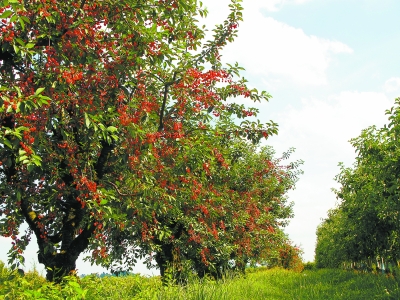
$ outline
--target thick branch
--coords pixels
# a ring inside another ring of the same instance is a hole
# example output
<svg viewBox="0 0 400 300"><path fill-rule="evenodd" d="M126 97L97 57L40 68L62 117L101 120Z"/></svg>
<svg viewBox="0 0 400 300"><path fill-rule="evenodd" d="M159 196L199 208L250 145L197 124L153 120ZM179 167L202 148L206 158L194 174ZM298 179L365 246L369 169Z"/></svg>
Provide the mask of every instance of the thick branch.
<svg viewBox="0 0 400 300"><path fill-rule="evenodd" d="M174 72L173 78L172 81L165 83L164 88L163 100L162 105L160 112L160 116L159 123L158 132L160 132L163 130L164 126L163 124L164 114L165 109L168 96L169 88L172 85L180 81L180 79L176 80L177 72Z"/></svg>
<svg viewBox="0 0 400 300"><path fill-rule="evenodd" d="M78 257L82 252L86 250L89 244L89 239L94 231L96 227L94 224L94 220L91 225L86 228L81 232L77 238L75 238L71 244L71 255Z"/></svg>
<svg viewBox="0 0 400 300"><path fill-rule="evenodd" d="M74 178L73 177L70 173L65 173L65 174L61 176L61 178L64 182L66 186L70 186L73 182ZM67 165L63 160L60 165L60 170L65 170L67 169Z"/></svg>
<svg viewBox="0 0 400 300"><path fill-rule="evenodd" d="M46 261L46 256L52 255L50 253L49 251L45 256L44 251L46 245L45 241L43 238L43 234L39 227L37 225L37 220L38 220L35 212L29 207L29 203L27 199L22 197L21 202L21 210L24 217L29 227L34 233L37 239L37 242L40 250L39 253L39 262L42 263L45 259Z"/></svg>
<svg viewBox="0 0 400 300"><path fill-rule="evenodd" d="M61 242L62 238L62 235L60 231L59 233L58 233L55 235L49 236L47 237L50 242L54 244Z"/></svg>
<svg viewBox="0 0 400 300"><path fill-rule="evenodd" d="M104 141L102 141L102 149L99 157L94 167L98 179L102 179L104 175L105 171L105 167L107 162L108 162L109 156L112 151L115 147L115 145L113 142L111 145Z"/></svg>
<svg viewBox="0 0 400 300"><path fill-rule="evenodd" d="M5 174L7 183L11 183L13 178L17 173L16 162L16 156L13 150L8 156L11 162L11 165L3 165L3 173ZM1 120L1 127L5 127L7 128L14 129L15 128L15 124L14 115L12 114L8 115ZM12 142L9 135L5 135L4 138L8 140L11 144Z"/></svg>

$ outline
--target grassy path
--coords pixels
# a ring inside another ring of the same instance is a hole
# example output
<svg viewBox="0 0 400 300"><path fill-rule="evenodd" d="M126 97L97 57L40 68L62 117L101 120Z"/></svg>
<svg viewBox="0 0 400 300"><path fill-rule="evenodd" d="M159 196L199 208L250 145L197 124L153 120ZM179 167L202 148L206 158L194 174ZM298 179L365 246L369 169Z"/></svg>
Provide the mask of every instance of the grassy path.
<svg viewBox="0 0 400 300"><path fill-rule="evenodd" d="M362 300L373 299L400 299L400 295L399 280L371 274L357 274L350 272L339 270L329 270L307 271L300 273L296 273L289 271L276 269L249 274L245 278L241 278L228 281L223 284L211 283L200 285L191 285L180 291L179 295L165 292L160 299L224 299L228 300L233 299L247 299L251 300L262 299L310 299L314 300L319 299L358 299Z"/></svg>

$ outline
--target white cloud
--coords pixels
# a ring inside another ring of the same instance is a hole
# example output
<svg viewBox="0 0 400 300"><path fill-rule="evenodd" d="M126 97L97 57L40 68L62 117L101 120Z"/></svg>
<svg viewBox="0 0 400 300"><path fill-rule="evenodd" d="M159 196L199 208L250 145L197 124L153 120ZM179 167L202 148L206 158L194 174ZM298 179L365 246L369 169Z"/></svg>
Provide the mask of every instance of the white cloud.
<svg viewBox="0 0 400 300"><path fill-rule="evenodd" d="M400 88L400 78L396 77L392 77L385 82L384 87L384 91L388 93L390 93L398 91Z"/></svg>
<svg viewBox="0 0 400 300"><path fill-rule="evenodd" d="M237 62L253 75L267 77L269 82L290 80L298 85L323 85L327 83L326 72L334 55L341 53L353 53L353 49L341 42L320 38L312 35L308 35L301 29L293 27L269 17L265 17L261 12L262 8L269 8L286 3L302 3L308 0L277 0L265 1L253 0L244 3L244 21L240 24L238 37L233 44L229 44L223 52L223 59L228 62ZM209 7L209 16L206 21L208 28L212 28L212 24L221 23L228 14L227 1L212 1L206 0L205 5Z"/></svg>
<svg viewBox="0 0 400 300"><path fill-rule="evenodd" d="M271 118L279 124L281 124L278 136L271 138L282 151L289 147L296 147L300 157L310 162L307 163L324 162L331 161L331 165L336 166L338 162L343 160L351 161L354 157L354 152L348 142L351 138L357 137L361 132L361 130L375 124L381 126L388 121L384 111L394 104L385 94L373 92L344 91L338 94L327 97L327 100L311 99L302 99L302 105L299 110L289 105L283 113L275 114Z"/></svg>
<svg viewBox="0 0 400 300"><path fill-rule="evenodd" d="M301 4L311 1L309 0L264 0L262 1L251 1L256 5L263 8L267 9L269 11L277 11L281 9L284 5L289 4Z"/></svg>
<svg viewBox="0 0 400 300"><path fill-rule="evenodd" d="M248 72L266 77L268 76L270 80L278 78L290 79L297 84L316 85L322 85L327 83L326 72L329 66L332 56L339 53L352 53L352 49L341 42L324 39L314 36L305 34L302 29L295 28L269 17L264 17L260 12L250 11L245 16L245 22L240 25L239 36L233 45L228 46L228 53L224 56L230 61L237 61L245 67Z"/></svg>

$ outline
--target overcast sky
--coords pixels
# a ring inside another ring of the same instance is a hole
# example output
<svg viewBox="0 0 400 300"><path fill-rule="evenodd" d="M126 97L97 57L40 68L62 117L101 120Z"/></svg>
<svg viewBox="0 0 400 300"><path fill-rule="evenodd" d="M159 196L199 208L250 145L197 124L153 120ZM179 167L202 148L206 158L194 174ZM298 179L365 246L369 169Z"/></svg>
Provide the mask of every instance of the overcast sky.
<svg viewBox="0 0 400 300"><path fill-rule="evenodd" d="M234 44L229 45L222 55L225 62L237 62L247 70L244 74L252 87L269 92L273 97L270 102L258 105L261 112L258 117L264 122L273 120L279 124L279 135L269 139L267 143L273 146L279 154L294 146L296 150L293 159L304 159L304 174L300 179L295 190L290 192L289 197L294 203L294 217L286 230L292 240L304 249L304 259L311 262L314 258L316 228L329 209L334 207L336 199L330 188L337 187L333 178L339 173L338 162L344 162L346 166L351 166L356 156L348 141L360 134L361 130L372 125L383 126L386 122L385 110L393 106L395 98L400 95L400 79L399 66L400 40L398 32L398 13L400 9L400 1L392 0L244 0L244 22L240 24L239 35ZM220 23L227 17L229 0L203 0L204 5L209 8L209 16L204 22L210 30L213 24ZM27 268L31 268L33 261L37 263L36 248L30 247L27 253ZM91 268L79 261L77 266L80 273L100 272L101 268ZM10 245L1 237L0 260L7 261L6 254ZM141 264L135 270L144 274L159 273L155 270L149 272Z"/></svg>

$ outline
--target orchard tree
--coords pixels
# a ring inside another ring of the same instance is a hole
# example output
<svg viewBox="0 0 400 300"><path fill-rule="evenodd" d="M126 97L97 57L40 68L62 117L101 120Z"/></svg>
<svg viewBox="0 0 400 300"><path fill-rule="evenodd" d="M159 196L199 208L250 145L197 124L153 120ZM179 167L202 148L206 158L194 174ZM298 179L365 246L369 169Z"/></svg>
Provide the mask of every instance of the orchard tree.
<svg viewBox="0 0 400 300"><path fill-rule="evenodd" d="M200 140L178 156L174 164L173 174L180 174L179 181L170 192L175 200L174 209L166 211L152 211L153 221L145 224L142 230L150 231L151 241L140 246L148 254L154 251L156 253L154 258L163 277L168 268L172 268L178 278L183 271L194 270L201 277L208 274L219 278L233 260L237 270L242 269L248 262L265 260L286 239L280 230L292 214L291 204L287 203L286 192L293 187L299 174L298 166L302 162L296 162L281 166L283 159L274 158L274 151L269 147L260 148L246 141L227 134L215 136L209 136L207 141L203 134ZM203 143L211 143L206 149L212 148L213 155L205 161L206 153L201 153ZM285 154L286 159L290 154Z"/></svg>
<svg viewBox="0 0 400 300"><path fill-rule="evenodd" d="M400 208L399 204L400 188L399 182L400 168L399 133L400 99L396 99L396 106L387 111L389 118L389 124L379 129L373 126L363 130L360 136L350 141L356 150L357 156L353 168L345 168L342 164L340 173L335 179L342 185L335 191L339 202L338 206L328 217L317 231L317 243L316 256L317 264L326 265L344 263L361 263L370 267L374 261L391 261L396 264L400 254L399 224L400 220L399 215ZM330 257L329 261L325 261L325 257Z"/></svg>
<svg viewBox="0 0 400 300"><path fill-rule="evenodd" d="M304 270L304 266L302 258L302 254L303 254L302 250L297 246L292 244L292 243L289 239L285 239L287 240L284 240L282 245L279 247L278 252L278 257L276 260L277 266L297 272L301 272ZM270 265L273 266L273 264Z"/></svg>
<svg viewBox="0 0 400 300"><path fill-rule="evenodd" d="M318 227L316 232L317 238L315 253L315 260L317 268L338 268L342 266L344 262L350 261L349 254L347 250L351 248L350 246L351 242L350 240L352 236L350 227L348 227L343 223L346 219L341 209L333 209L328 212L328 218L323 221Z"/></svg>
<svg viewBox="0 0 400 300"><path fill-rule="evenodd" d="M230 167L228 172L221 172L213 179L220 184L222 188L227 189L227 203L222 207L226 208L221 217L220 221L223 225L223 242L233 247L227 254L229 258L234 260L236 270L243 271L247 263L265 261L274 251L277 245L282 245L285 238L282 234L282 229L287 223L288 219L292 217L292 203L287 201L287 192L293 188L301 171L297 169L302 162L300 161L287 164L283 164L285 159L289 158L292 149L281 158L274 158L275 153L271 147L259 147L244 142L237 142L229 148L228 163ZM217 272L228 267L228 261L221 255L221 259L217 260ZM220 249L216 248L210 257L216 257ZM213 268L213 262L211 258L208 264Z"/></svg>
<svg viewBox="0 0 400 300"><path fill-rule="evenodd" d="M269 99L268 93L249 90L244 79L239 76L240 68L236 65L223 66L221 62L221 49L236 36L238 23L241 19L240 0L233 0L227 20L215 28L213 40L204 42L204 30L197 25L198 18L207 14L197 0L107 1L94 0L66 1L29 0L25 1L5 0L0 7L0 164L0 226L1 234L14 239L10 255L14 267L23 262L22 253L34 235L39 248L38 261L46 266L48 280L58 280L76 268L76 260L83 251L90 251L93 260L111 266L115 259L124 258L126 263L134 263L141 250L136 246L152 240L152 231L146 229L157 215L175 213L177 200L174 193L178 181L185 180L173 165L177 156L181 166L186 159L182 153L195 146L203 155L201 165L220 156L210 144L200 142L205 131L218 136L222 132L215 126L217 118L226 124L223 134L231 134L255 141L277 132L274 122L265 125L251 121L232 122L232 118L246 118L253 115L254 110L227 100L239 96L255 101ZM161 223L159 227L160 236L171 231L170 224ZM184 193L196 193L195 186L186 185ZM29 225L25 233L20 233L20 226L25 222ZM131 242L132 236L138 239L136 244Z"/></svg>

